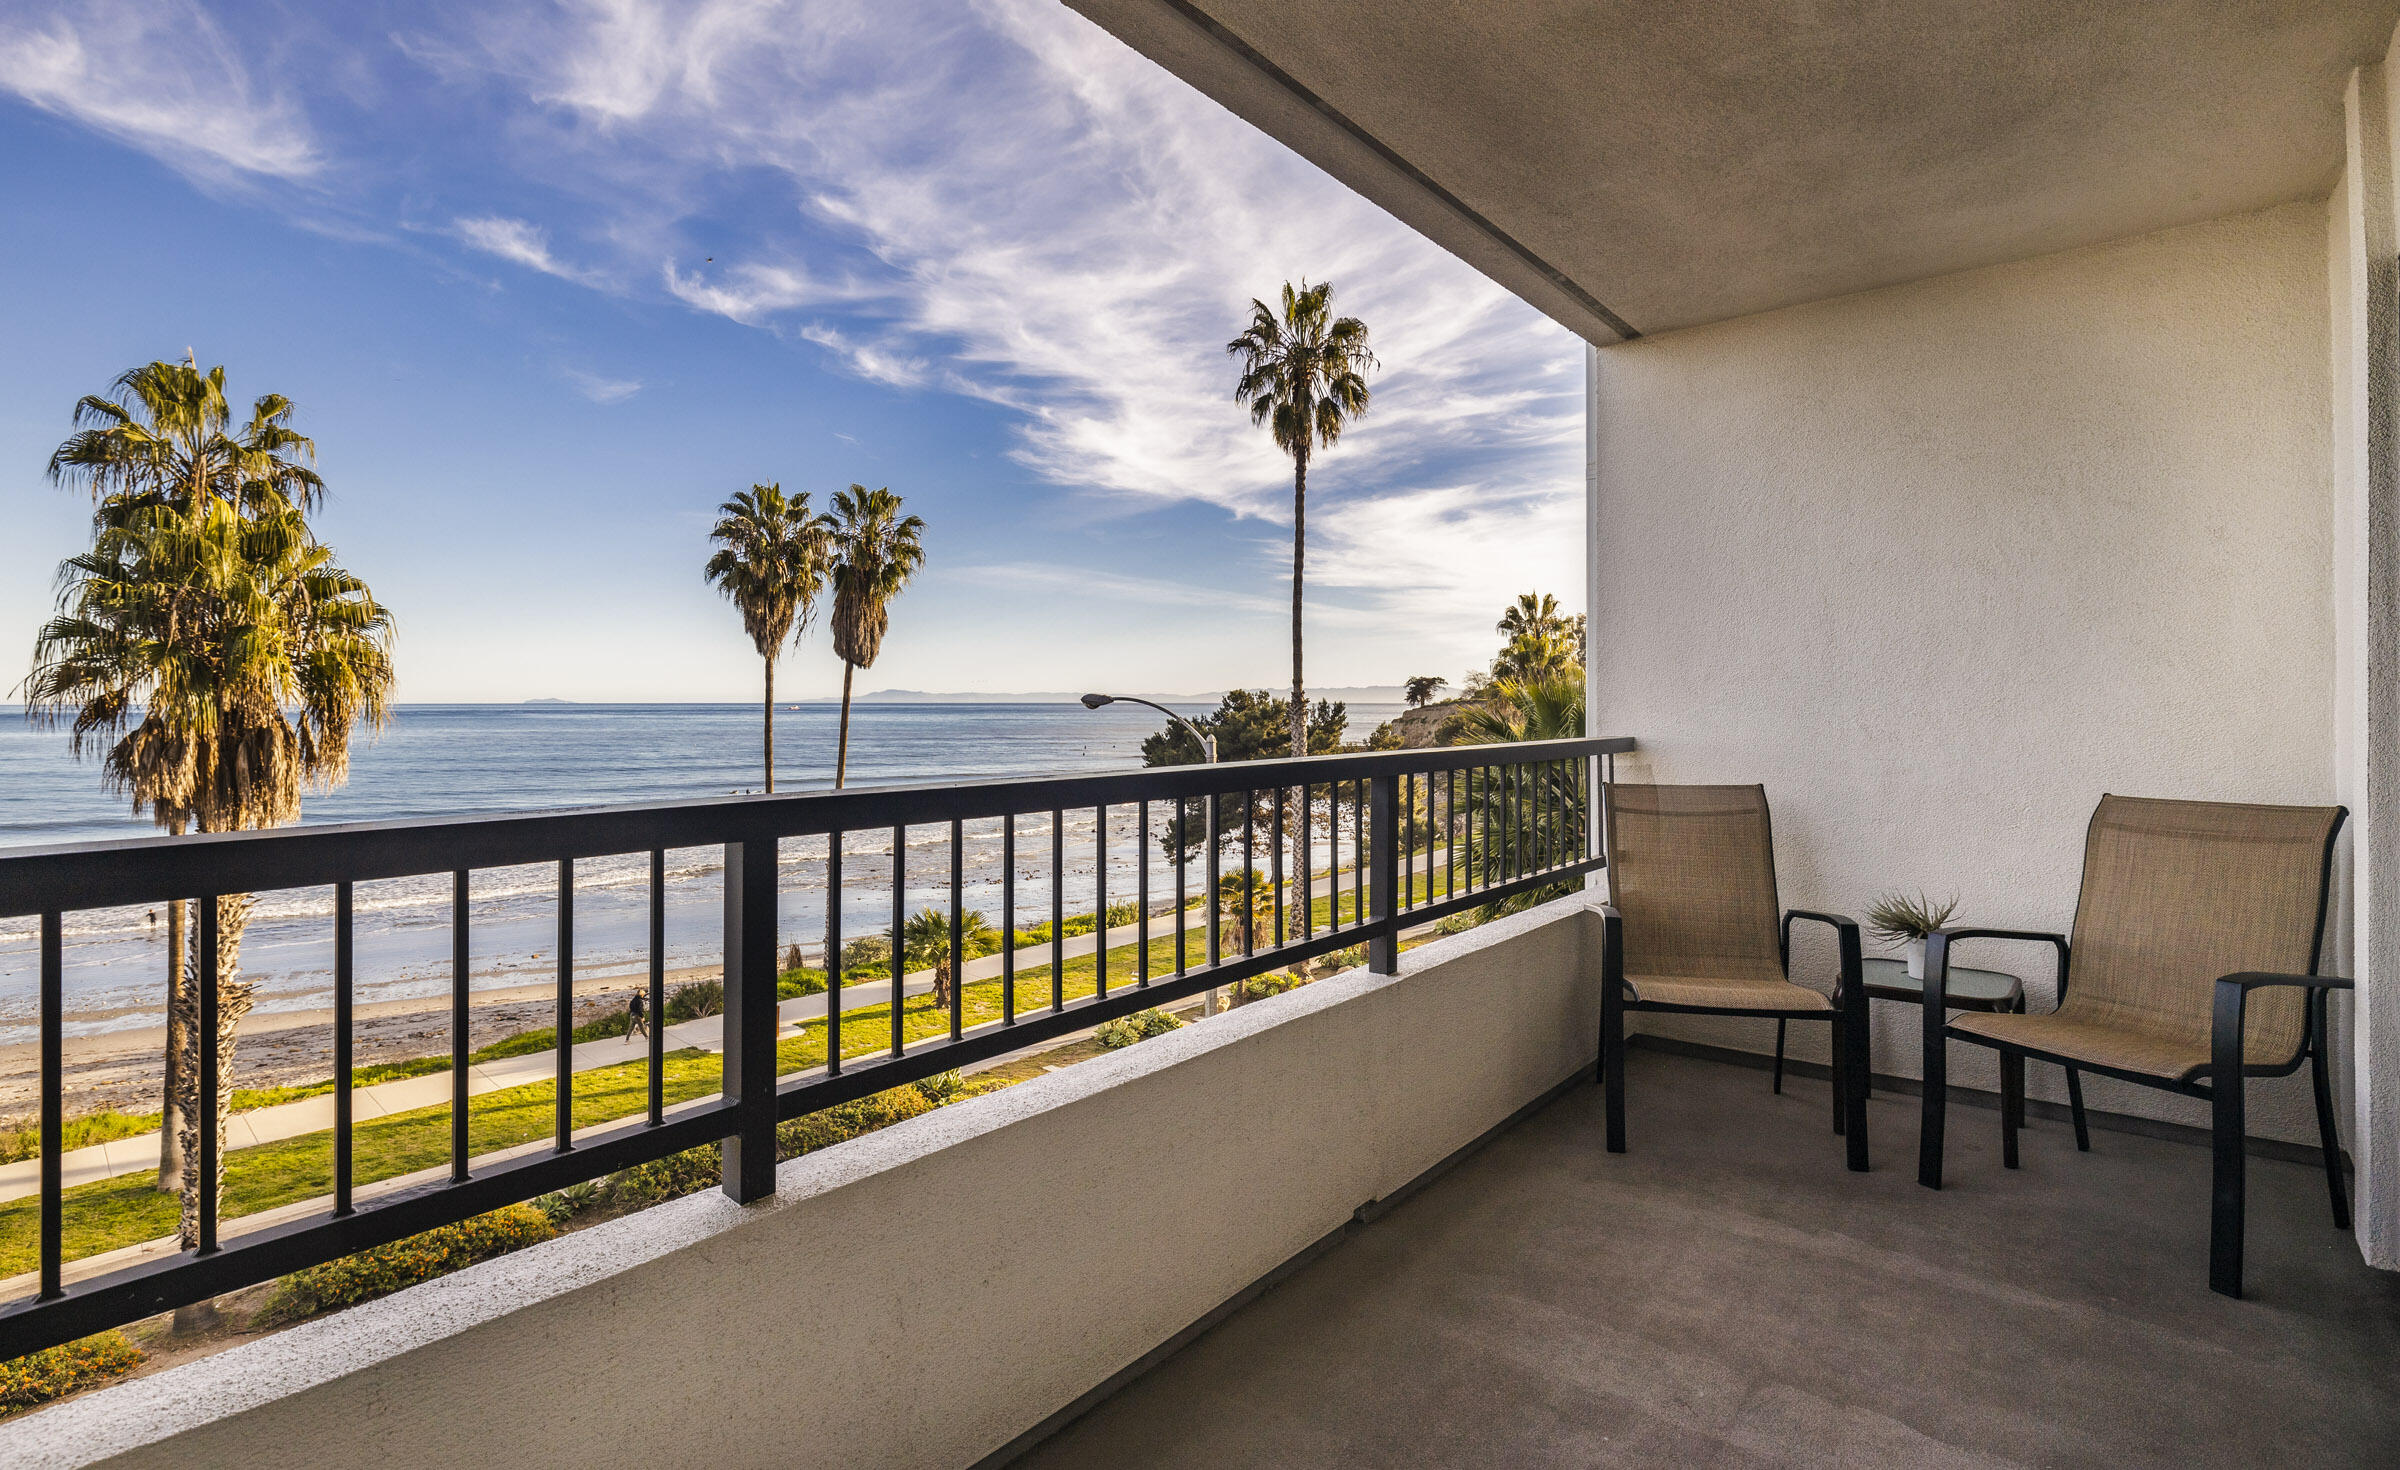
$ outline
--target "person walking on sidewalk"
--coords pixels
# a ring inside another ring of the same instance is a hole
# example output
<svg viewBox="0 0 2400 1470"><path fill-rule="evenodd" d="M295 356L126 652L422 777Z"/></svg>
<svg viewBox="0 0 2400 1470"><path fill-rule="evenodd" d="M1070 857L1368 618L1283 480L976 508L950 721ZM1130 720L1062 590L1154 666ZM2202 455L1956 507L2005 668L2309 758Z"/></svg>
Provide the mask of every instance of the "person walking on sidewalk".
<svg viewBox="0 0 2400 1470"><path fill-rule="evenodd" d="M649 1021L646 998L638 989L631 994L628 1006L629 1022L626 1033L629 1046L637 1035L647 1037L649 1033Z"/></svg>

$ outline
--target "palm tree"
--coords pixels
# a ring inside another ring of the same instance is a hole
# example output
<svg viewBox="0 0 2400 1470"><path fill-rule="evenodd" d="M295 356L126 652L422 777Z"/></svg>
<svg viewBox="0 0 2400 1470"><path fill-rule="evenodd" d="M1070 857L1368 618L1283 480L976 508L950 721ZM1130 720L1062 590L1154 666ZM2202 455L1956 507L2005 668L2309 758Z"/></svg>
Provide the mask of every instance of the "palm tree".
<svg viewBox="0 0 2400 1470"><path fill-rule="evenodd" d="M766 792L774 792L774 668L787 637L796 640L807 628L826 577L828 519L811 513L807 491L786 498L778 483L754 486L723 503L709 538L719 546L704 566L704 576L739 608L744 626L764 664L763 753Z"/></svg>
<svg viewBox="0 0 2400 1470"><path fill-rule="evenodd" d="M1254 298L1249 326L1226 347L1243 364L1233 396L1250 407L1253 424L1268 427L1276 445L1292 458L1294 469L1294 546L1292 596L1293 678L1289 719L1291 755L1308 753L1303 669L1303 598L1307 467L1314 449L1332 447L1349 421L1365 414L1371 397L1364 375L1379 365L1368 344L1368 328L1356 318L1331 316L1331 282L1303 283L1297 288L1284 284L1280 312Z"/></svg>
<svg viewBox="0 0 2400 1470"><path fill-rule="evenodd" d="M47 470L53 482L85 487L94 500L96 525L120 524L143 508L166 506L188 511L213 499L253 512L285 505L307 511L323 495L323 481L309 466L314 443L290 427L293 404L279 393L256 398L248 421L234 432L222 364L202 374L189 355L183 364L157 361L127 371L114 382L109 395L87 395L76 404L72 421L78 429L53 452ZM180 1190L183 1167L178 1071L186 1043L181 1018L185 993L186 905L177 899L168 904L169 1003L162 1106L160 1191ZM106 778L171 835L183 832L189 816L175 801L159 802L156 782L168 768L111 764ZM77 712L75 749L81 755L90 737L125 717L121 706L89 723ZM142 635L153 639L169 636L163 626Z"/></svg>
<svg viewBox="0 0 2400 1470"><path fill-rule="evenodd" d="M303 788L327 789L346 779L351 728L384 724L392 685L389 613L311 534L299 508L279 498L235 495L184 506L157 502L104 518L91 549L61 566L60 612L40 630L26 688L29 708L39 720L72 719L78 752L108 742L102 760L108 780L164 826L221 832L269 827L297 820ZM239 975L239 953L252 899L240 893L217 898L219 1148L232 1098L234 1035L252 994ZM173 1095L184 1156L197 1149L199 1047L198 1002L188 984L174 1003L182 1040ZM185 1171L181 1232L186 1249L197 1245L200 1204L197 1175Z"/></svg>
<svg viewBox="0 0 2400 1470"><path fill-rule="evenodd" d="M1507 788L1470 777L1467 794L1471 808L1469 819L1483 830L1478 862L1485 883L1504 882L1507 852L1492 835L1517 823L1530 830L1533 839L1577 851L1585 838L1581 789L1574 773L1557 766L1524 767L1517 803L1503 800ZM1457 720L1457 744L1499 744L1581 738L1585 732L1586 699L1584 683L1578 672L1534 680L1503 679L1492 687L1492 702L1465 706ZM1572 891L1581 880L1570 880L1478 908L1479 921L1518 911Z"/></svg>
<svg viewBox="0 0 2400 1470"><path fill-rule="evenodd" d="M1532 633L1563 630L1567 620L1561 614L1553 594L1522 593L1503 613L1497 625L1497 631L1510 640Z"/></svg>
<svg viewBox="0 0 2400 1470"><path fill-rule="evenodd" d="M830 521L831 575L834 590L833 633L835 649L844 664L840 733L837 754L836 788L845 785L853 677L856 669L872 666L888 628L888 604L924 564L922 517L901 514L902 500L886 487L871 491L854 484L833 496Z"/></svg>
<svg viewBox="0 0 2400 1470"><path fill-rule="evenodd" d="M933 976L932 1004L940 1008L948 1005L953 959L949 947L949 921L945 915L929 905L912 915L905 921L902 933L902 975L917 969L931 969ZM895 978L894 1004L898 1004L900 980Z"/></svg>

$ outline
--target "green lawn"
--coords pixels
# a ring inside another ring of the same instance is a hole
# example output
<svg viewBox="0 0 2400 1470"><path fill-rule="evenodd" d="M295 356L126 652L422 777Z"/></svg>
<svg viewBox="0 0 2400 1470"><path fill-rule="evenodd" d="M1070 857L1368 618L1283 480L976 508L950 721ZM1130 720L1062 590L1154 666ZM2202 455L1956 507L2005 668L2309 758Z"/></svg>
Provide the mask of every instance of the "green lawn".
<svg viewBox="0 0 2400 1470"><path fill-rule="evenodd" d="M177 1229L179 1201L154 1190L150 1174L135 1174L70 1188L64 1195L65 1253L70 1260L170 1235ZM234 1218L332 1193L332 1141L329 1131L230 1152L225 1159L226 1217ZM450 1109L446 1102L357 1125L353 1137L355 1181L361 1186L443 1164L449 1159ZM554 1084L546 1080L470 1099L470 1150L478 1155L552 1136ZM640 1059L577 1074L574 1085L574 1121L578 1129L638 1115L647 1107L646 1063ZM38 1265L38 1197L0 1203L0 1276L30 1271ZM664 1093L670 1106L715 1092L721 1085L722 1061L714 1052L685 1050L667 1054ZM868 1058L889 1050L890 1009L882 1004L844 1010L841 1020L844 1059ZM1035 1015L1047 1009L1051 1000L1048 956L1037 950L1022 953L1016 988L1016 1015ZM778 1047L778 1071L788 1074L824 1065L827 1027L820 1021ZM911 1043L948 1034L948 1012L926 995L907 998L901 1011L904 1036ZM1001 982L995 979L966 985L961 998L964 1025L970 1028L1001 1017ZM1096 959L1089 954L1066 961L1061 974L1063 998L1072 1001L1095 993ZM1154 979L1172 975L1175 947L1172 914L1155 918L1150 954ZM358 1069L361 1083L446 1069L446 1057ZM1112 992L1132 986L1136 945L1121 945L1108 951ZM1311 908L1319 931L1338 913L1347 923L1355 907L1347 887L1338 899L1318 897ZM1187 924L1186 955L1195 967L1206 960L1206 927L1195 913ZM248 1094L288 1093L279 1102L327 1091L331 1083ZM1444 875L1415 875L1411 888L1422 898L1430 881L1438 897Z"/></svg>

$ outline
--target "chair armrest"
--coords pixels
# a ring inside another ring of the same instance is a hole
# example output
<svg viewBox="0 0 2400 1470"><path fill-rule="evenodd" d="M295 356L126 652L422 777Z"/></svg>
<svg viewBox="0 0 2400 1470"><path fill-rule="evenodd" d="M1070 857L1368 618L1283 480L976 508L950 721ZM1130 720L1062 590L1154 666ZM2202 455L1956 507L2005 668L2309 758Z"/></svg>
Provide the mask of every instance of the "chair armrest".
<svg viewBox="0 0 2400 1470"><path fill-rule="evenodd" d="M1611 902L1604 902L1596 906L1603 920L1603 944L1602 963L1604 988L1613 985L1621 987L1624 983L1623 918L1621 911Z"/></svg>
<svg viewBox="0 0 2400 1470"><path fill-rule="evenodd" d="M1981 927L1945 929L1927 937L1927 991L1930 998L1936 987L1935 977L1937 945L1933 942L1939 938L1941 985L1946 990L1949 945L1965 940L1995 939L2050 944L2056 949L2056 962L2054 1011L2063 1004L2069 983L2070 945L2067 936L2055 932Z"/></svg>
<svg viewBox="0 0 2400 1470"><path fill-rule="evenodd" d="M2231 1080L2237 1084L2243 1064L2245 1011L2248 993L2257 988L2290 986L2322 991L2355 989L2353 980L2344 977L2256 972L2241 972L2221 977L2215 982L2211 1045L2212 1075L2221 1083Z"/></svg>
<svg viewBox="0 0 2400 1470"><path fill-rule="evenodd" d="M1792 909L1785 913L1782 923L1782 945L1786 974L1788 978L1790 931L1795 919L1826 924L1835 930L1840 960L1840 977L1836 1000L1862 994L1863 966L1860 927L1854 919L1837 913Z"/></svg>

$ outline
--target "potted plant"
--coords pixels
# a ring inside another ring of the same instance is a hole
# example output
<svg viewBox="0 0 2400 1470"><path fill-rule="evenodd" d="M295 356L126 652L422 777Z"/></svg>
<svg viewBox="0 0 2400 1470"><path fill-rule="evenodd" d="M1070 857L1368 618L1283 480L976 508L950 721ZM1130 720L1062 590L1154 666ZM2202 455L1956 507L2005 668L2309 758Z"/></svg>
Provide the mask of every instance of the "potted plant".
<svg viewBox="0 0 2400 1470"><path fill-rule="evenodd" d="M1925 936L1947 925L1959 906L1955 896L1937 905L1920 892L1913 897L1895 892L1881 897L1865 913L1867 928L1880 939L1902 946L1909 978L1924 979Z"/></svg>

